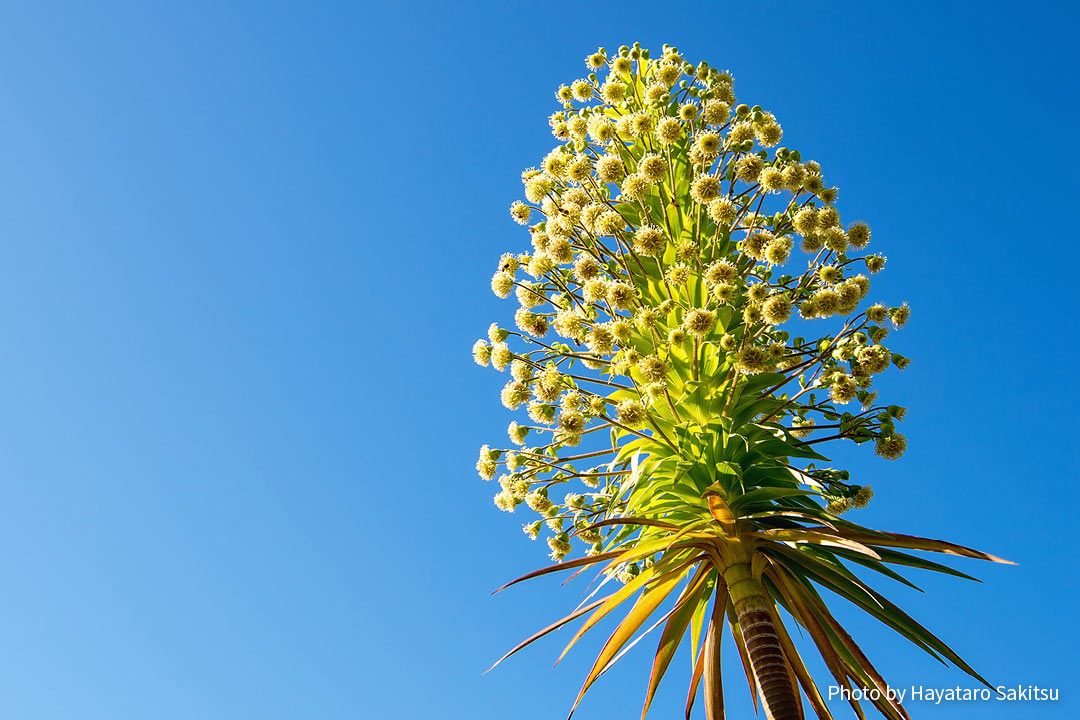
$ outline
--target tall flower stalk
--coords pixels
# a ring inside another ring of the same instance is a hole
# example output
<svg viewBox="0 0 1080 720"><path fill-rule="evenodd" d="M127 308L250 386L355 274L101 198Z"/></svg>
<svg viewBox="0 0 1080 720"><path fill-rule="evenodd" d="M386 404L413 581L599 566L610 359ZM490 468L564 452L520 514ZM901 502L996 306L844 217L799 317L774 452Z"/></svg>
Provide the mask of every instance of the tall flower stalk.
<svg viewBox="0 0 1080 720"><path fill-rule="evenodd" d="M609 57L602 48L586 60L590 74L556 90L561 109L548 119L559 145L522 176L525 199L510 206L511 217L531 232L531 251L501 256L490 286L497 296L517 298L513 329L493 325L472 350L477 363L510 373L500 397L508 410L525 413L508 426L510 447L482 447L476 469L484 480L498 479L497 507L511 513L523 504L539 516L523 527L532 539L544 532L555 564L510 583L557 571L597 567L598 577L579 609L520 644L510 654L571 621L585 618L566 650L607 615L630 606L597 658L575 702L632 645L641 630L661 629L642 716L677 649L688 637L694 662L686 708L688 718L703 679L707 717L724 717L719 638L732 633L754 699L773 720L803 717L803 697L819 717L832 717L781 617L781 609L806 631L838 686L881 690L871 702L888 718L908 717L867 657L830 611L819 591L822 587L857 605L931 654L983 679L944 643L852 572L852 563L909 584L891 565L967 575L907 551L928 551L1006 562L993 556L946 542L868 529L840 516L871 501L871 487L852 483L847 471L827 466L827 444L844 441L870 445L884 459L900 458L908 442L897 430L905 408L881 401L872 386L875 376L910 362L885 343L909 318L908 306L870 302L871 276L885 268L885 256L866 253L872 234L864 222L844 223L818 164L779 144L784 131L771 112L736 102L732 77L703 63L694 66L668 45L657 60L636 44ZM568 560L577 544L584 557Z"/></svg>

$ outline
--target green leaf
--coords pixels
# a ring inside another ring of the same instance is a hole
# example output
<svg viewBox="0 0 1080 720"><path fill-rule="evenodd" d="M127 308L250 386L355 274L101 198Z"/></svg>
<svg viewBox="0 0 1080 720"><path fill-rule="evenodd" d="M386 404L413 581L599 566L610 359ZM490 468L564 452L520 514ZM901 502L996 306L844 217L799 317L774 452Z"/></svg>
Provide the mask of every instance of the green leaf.
<svg viewBox="0 0 1080 720"><path fill-rule="evenodd" d="M800 488L778 488L764 487L748 491L744 494L733 499L729 504L735 514L740 516L743 510L751 506L780 498L795 497L806 497L818 494L814 491Z"/></svg>
<svg viewBox="0 0 1080 720"><path fill-rule="evenodd" d="M662 633L651 671L649 684L642 714L642 719L646 716L656 691L685 635L686 630L697 608L700 599L708 587L708 581L713 571L702 566L679 598Z"/></svg>

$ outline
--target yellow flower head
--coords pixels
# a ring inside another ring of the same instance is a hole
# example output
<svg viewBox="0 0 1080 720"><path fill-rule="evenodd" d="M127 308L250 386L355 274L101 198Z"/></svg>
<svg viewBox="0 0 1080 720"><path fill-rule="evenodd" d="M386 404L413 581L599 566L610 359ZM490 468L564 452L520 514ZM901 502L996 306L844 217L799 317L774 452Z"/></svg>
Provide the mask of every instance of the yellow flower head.
<svg viewBox="0 0 1080 720"><path fill-rule="evenodd" d="M666 243L666 237L663 231L658 227L654 225L644 225L637 230L634 235L633 242L635 251L643 256L654 257L659 256L664 250Z"/></svg>
<svg viewBox="0 0 1080 720"><path fill-rule="evenodd" d="M473 347L473 353L474 361L479 365L486 368L489 364L491 359L491 347L485 340L481 339L476 341Z"/></svg>
<svg viewBox="0 0 1080 720"><path fill-rule="evenodd" d="M793 308L792 303L785 297L781 295L774 295L764 302L762 308L764 317L766 321L774 325L779 325L785 322L790 318Z"/></svg>
<svg viewBox="0 0 1080 720"><path fill-rule="evenodd" d="M715 132L709 131L699 135L694 142L694 150L705 158L712 158L719 154L721 143L720 135Z"/></svg>
<svg viewBox="0 0 1080 720"><path fill-rule="evenodd" d="M715 200L709 205L708 212L709 217L715 222L719 224L728 224L735 219L738 213L738 208L728 197L722 197Z"/></svg>
<svg viewBox="0 0 1080 720"><path fill-rule="evenodd" d="M638 362L637 367L642 377L649 382L658 382L664 379L667 373L667 367L665 362L656 356L645 356Z"/></svg>
<svg viewBox="0 0 1080 720"><path fill-rule="evenodd" d="M681 64L673 61L661 62L655 69L657 80L667 87L671 87L679 78L682 74Z"/></svg>
<svg viewBox="0 0 1080 720"><path fill-rule="evenodd" d="M571 85L571 92L574 99L580 102L586 102L593 98L593 85L586 80L580 79L575 81Z"/></svg>
<svg viewBox="0 0 1080 720"><path fill-rule="evenodd" d="M785 187L783 171L779 168L774 166L764 167L759 176L759 181L763 189L768 192L778 192Z"/></svg>
<svg viewBox="0 0 1080 720"><path fill-rule="evenodd" d="M706 124L718 126L726 123L730 113L730 106L723 101L714 99L706 102L703 107L702 118Z"/></svg>
<svg viewBox="0 0 1080 720"><path fill-rule="evenodd" d="M715 177L711 175L703 175L695 179L691 186L690 192L693 199L697 202L703 204L707 204L719 197L721 193L721 188L720 181Z"/></svg>
<svg viewBox="0 0 1080 720"><path fill-rule="evenodd" d="M595 167L597 177L603 182L608 183L613 183L617 182L623 178L625 174L625 168L622 160L617 155L604 155L597 160Z"/></svg>
<svg viewBox="0 0 1080 720"><path fill-rule="evenodd" d="M607 289L607 298L608 302L613 308L623 310L632 308L636 302L637 296L637 290L631 285L621 281L617 281L610 284Z"/></svg>
<svg viewBox="0 0 1080 720"><path fill-rule="evenodd" d="M645 422L646 416L646 412L644 407L641 402L627 399L618 404L616 409L618 422L628 427L633 428L639 427Z"/></svg>
<svg viewBox="0 0 1080 720"><path fill-rule="evenodd" d="M876 454L888 460L894 460L899 458L903 455L907 448L907 441L905 436L901 434L892 434L892 435L880 438L876 441L875 448Z"/></svg>
<svg viewBox="0 0 1080 720"><path fill-rule="evenodd" d="M617 80L608 80L600 89L600 94L604 101L610 105L620 105L626 97L627 93L627 85Z"/></svg>
<svg viewBox="0 0 1080 720"><path fill-rule="evenodd" d="M643 156L638 165L638 171L645 179L651 183L661 182L666 176L668 171L668 166L666 160L661 156L655 153L648 153Z"/></svg>
<svg viewBox="0 0 1080 720"><path fill-rule="evenodd" d="M677 119L668 117L661 120L657 126L657 139L663 145L669 145L676 142L682 134L682 125Z"/></svg>
<svg viewBox="0 0 1080 720"><path fill-rule="evenodd" d="M714 327L716 320L715 312L694 308L687 312L683 321L683 327L687 332L700 338L706 336Z"/></svg>
<svg viewBox="0 0 1080 720"><path fill-rule="evenodd" d="M767 368L768 358L766 350L760 346L751 344L745 346L738 352L736 364L739 370L747 374L753 374L762 372Z"/></svg>
<svg viewBox="0 0 1080 720"><path fill-rule="evenodd" d="M736 176L741 180L748 183L756 183L764 167L764 161L757 155L747 155L739 160L736 164Z"/></svg>
<svg viewBox="0 0 1080 720"><path fill-rule="evenodd" d="M847 232L847 239L851 246L857 249L863 249L869 244L871 235L869 226L861 222L857 222L850 227Z"/></svg>

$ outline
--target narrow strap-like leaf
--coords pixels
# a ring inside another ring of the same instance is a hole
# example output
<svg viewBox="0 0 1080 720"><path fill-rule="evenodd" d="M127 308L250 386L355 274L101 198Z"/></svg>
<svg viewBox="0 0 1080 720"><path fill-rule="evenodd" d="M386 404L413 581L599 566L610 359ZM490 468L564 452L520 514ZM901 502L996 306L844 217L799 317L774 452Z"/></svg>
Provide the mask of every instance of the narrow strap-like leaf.
<svg viewBox="0 0 1080 720"><path fill-rule="evenodd" d="M542 568L531 572L507 583L491 593L495 594L511 586L529 579L552 573L601 562L618 556L624 551L620 550L616 550L560 563Z"/></svg>
<svg viewBox="0 0 1080 720"><path fill-rule="evenodd" d="M492 665L485 673L489 672L502 662L525 647L548 634L562 627L592 610L604 602L608 598L605 597L590 604L576 611L541 630L520 643L508 652Z"/></svg>
<svg viewBox="0 0 1080 720"><path fill-rule="evenodd" d="M831 547L829 552L859 564L889 577L920 592L923 592L922 588L912 582L899 573L888 567L882 562L868 558L859 553L847 551L846 549L837 547ZM884 561L884 554L882 558Z"/></svg>
<svg viewBox="0 0 1080 720"><path fill-rule="evenodd" d="M813 573L817 577L823 577L828 580L830 585L838 585L848 588L848 592L863 596L872 602L876 602L874 591L861 580L841 565L830 565L808 551L801 551L780 543L767 543L759 546L760 550L775 557L779 555L787 559L807 572Z"/></svg>
<svg viewBox="0 0 1080 720"><path fill-rule="evenodd" d="M806 597L812 598L818 603L824 603L813 590L811 580L847 599L854 604L899 632L939 662L946 662L925 639L912 632L902 624L882 614L884 607L872 591L866 586L859 586L850 582L846 577L835 572L823 563L788 563L793 557L772 557L791 573L806 590ZM795 552L795 555L810 557L805 553Z"/></svg>
<svg viewBox="0 0 1080 720"><path fill-rule="evenodd" d="M774 529L748 533L752 536L772 540L784 541L805 542L845 548L852 551L861 553L876 560L880 560L881 556L869 546L841 535L831 530L824 531L814 528L805 529Z"/></svg>
<svg viewBox="0 0 1080 720"><path fill-rule="evenodd" d="M825 703L816 684L808 671L774 607L770 609L779 639L786 658L817 715L824 720L833 720L831 713Z"/></svg>
<svg viewBox="0 0 1080 720"><path fill-rule="evenodd" d="M770 510L768 511L742 516L745 519L756 519L769 520L777 518L794 518L798 520L807 520L821 523L834 530L838 529L823 518L811 513L796 511L784 511Z"/></svg>
<svg viewBox="0 0 1080 720"><path fill-rule="evenodd" d="M819 613L831 629L854 657L858 668L863 670L877 688L880 694L886 697L889 703L903 720L911 720L906 711L888 692L888 685L880 674L859 646L834 617L828 612L827 608L818 607Z"/></svg>
<svg viewBox="0 0 1080 720"><path fill-rule="evenodd" d="M702 678L704 668L705 648L705 644L701 643L700 647L696 648L697 652L696 659L694 663L691 681L689 686L685 712L685 719L690 720L693 707L697 693L698 687Z"/></svg>
<svg viewBox="0 0 1080 720"><path fill-rule="evenodd" d="M712 615L703 648L705 654L704 699L707 712L710 716L710 720L723 720L725 713L723 690L721 655L725 611L728 601L725 587L725 592L723 596L717 595L714 601Z"/></svg>
<svg viewBox="0 0 1080 720"><path fill-rule="evenodd" d="M702 565L683 593L677 601L676 605L669 617L661 636L650 674L650 678L641 718L646 716L656 691L685 635L686 629L691 620L700 598L706 588L711 566Z"/></svg>
<svg viewBox="0 0 1080 720"><path fill-rule="evenodd" d="M939 638L877 592L871 591L875 604L867 603L861 596L850 594L845 587L833 585L829 588L838 592L854 602L876 618L893 628L926 650L933 656L939 659L938 652L968 674L988 687L993 687L955 652ZM815 605L825 607L824 602L817 598Z"/></svg>
<svg viewBox="0 0 1080 720"><path fill-rule="evenodd" d="M874 534L862 534L855 532L844 531L845 537L872 546L899 547L909 549L932 551L1000 563L1015 565L1016 563L981 551L945 541L893 533L878 532Z"/></svg>
<svg viewBox="0 0 1080 720"><path fill-rule="evenodd" d="M981 582L979 579L943 564L890 549L878 547L877 551L885 562L934 571L977 582Z"/></svg>
<svg viewBox="0 0 1080 720"><path fill-rule="evenodd" d="M767 572L767 576L778 588L792 610L793 616L809 633L830 672L839 685L849 691L845 696L858 718L865 720L865 715L860 705L850 692L852 688L842 660L837 654L825 631L807 604L806 588L797 581L790 579L785 568L775 563Z"/></svg>
<svg viewBox="0 0 1080 720"><path fill-rule="evenodd" d="M625 517L607 519L593 523L579 530L575 529L574 533L578 533L582 530L596 529L608 526L617 525L626 525L649 526L658 527L671 530L679 530L678 526L670 523L654 519Z"/></svg>
<svg viewBox="0 0 1080 720"><path fill-rule="evenodd" d="M571 709L570 717L585 694L601 673L608 663L633 634L667 597L688 571L688 567L682 566L656 579L655 584L647 588L624 619L609 638L590 671Z"/></svg>
<svg viewBox="0 0 1080 720"><path fill-rule="evenodd" d="M557 665L572 647L584 634L598 623L619 605L640 590L650 581L656 578L658 572L655 566L644 570L621 588L607 597L603 602L578 630L564 649L556 662Z"/></svg>

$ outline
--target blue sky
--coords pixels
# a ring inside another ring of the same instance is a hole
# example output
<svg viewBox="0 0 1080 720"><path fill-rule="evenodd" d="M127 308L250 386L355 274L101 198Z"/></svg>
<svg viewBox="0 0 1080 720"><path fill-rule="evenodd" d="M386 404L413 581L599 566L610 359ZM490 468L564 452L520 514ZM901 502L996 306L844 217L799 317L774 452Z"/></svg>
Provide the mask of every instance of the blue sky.
<svg viewBox="0 0 1080 720"><path fill-rule="evenodd" d="M491 588L546 561L543 547L520 534L522 518L499 513L472 468L480 443L502 439L508 418L497 399L500 378L473 366L468 349L492 320L508 321L512 308L491 296L487 283L499 254L528 244L505 210L520 190L517 175L551 147L546 121L557 85L584 75L583 58L599 46L676 44L690 57L732 70L740 99L772 110L785 127L785 144L822 163L846 217L867 219L890 263L876 289L889 301L909 300L915 317L895 342L916 364L887 387L910 408L908 456L889 464L862 450L838 456L878 497L857 519L878 527L956 540L1017 560L1018 568L960 562L985 583L922 577L927 594L882 585L997 684L1060 687L1056 705L911 706L917 717L1073 718L1077 604L1073 541L1077 501L1075 212L1076 8L1067 3L543 3L58 3L5 3L0 20L0 549L0 717L27 720L73 718L559 718L569 708L600 635L552 671L563 637L538 645L485 677L480 673L507 648L577 604L580 588L542 581L489 598ZM967 679L854 612L838 611L893 685L970 686ZM636 717L652 650L648 641L590 691L579 718ZM655 717L680 713L690 661L682 656L660 690ZM729 718L752 716L738 668L728 666Z"/></svg>

